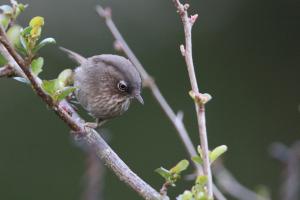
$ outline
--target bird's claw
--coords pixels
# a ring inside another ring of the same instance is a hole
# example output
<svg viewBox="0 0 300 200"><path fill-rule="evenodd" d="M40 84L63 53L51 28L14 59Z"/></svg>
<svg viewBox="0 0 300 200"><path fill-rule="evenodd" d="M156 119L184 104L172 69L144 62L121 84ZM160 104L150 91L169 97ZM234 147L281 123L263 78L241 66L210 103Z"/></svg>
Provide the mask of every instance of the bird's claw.
<svg viewBox="0 0 300 200"><path fill-rule="evenodd" d="M99 127L99 124L95 122L86 122L84 125L84 126L89 128L96 129Z"/></svg>

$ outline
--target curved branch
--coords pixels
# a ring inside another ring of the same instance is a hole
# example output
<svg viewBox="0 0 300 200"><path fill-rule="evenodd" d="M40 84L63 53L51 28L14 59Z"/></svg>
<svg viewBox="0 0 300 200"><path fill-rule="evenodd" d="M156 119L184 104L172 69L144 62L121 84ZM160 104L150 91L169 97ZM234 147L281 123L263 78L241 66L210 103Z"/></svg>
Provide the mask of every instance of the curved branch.
<svg viewBox="0 0 300 200"><path fill-rule="evenodd" d="M197 14L190 17L189 18L187 10L189 6L188 4L181 4L179 0L173 0L174 3L181 18L183 24L185 36L185 48L182 44L180 47L182 55L184 56L187 67L191 85L193 91L201 102L201 97L199 92L197 80L196 78L192 52L192 27L196 20L198 16ZM213 198L213 186L211 168L210 169L209 151L207 133L206 126L205 107L204 103L200 103L195 98L195 105L197 116L198 126L199 130L200 142L203 155L203 167L204 175L207 176L207 186L208 198Z"/></svg>
<svg viewBox="0 0 300 200"><path fill-rule="evenodd" d="M30 82L34 91L70 128L72 131L72 136L76 139L87 145L91 148L94 149L97 155L119 178L122 181L128 185L146 200L153 200L168 199L168 197L161 197L161 195L132 171L118 156L100 136L94 129L89 129L84 126L84 120L79 117L79 116L69 103L64 100L59 103L54 102L52 98L48 94L44 92L41 86L42 81L31 73L29 66L19 54L15 50L10 43L6 36L6 34L2 27L0 29L0 41L1 45L0 52L6 59L10 63L14 64L12 67L17 70L21 69L21 71L26 75L24 75Z"/></svg>

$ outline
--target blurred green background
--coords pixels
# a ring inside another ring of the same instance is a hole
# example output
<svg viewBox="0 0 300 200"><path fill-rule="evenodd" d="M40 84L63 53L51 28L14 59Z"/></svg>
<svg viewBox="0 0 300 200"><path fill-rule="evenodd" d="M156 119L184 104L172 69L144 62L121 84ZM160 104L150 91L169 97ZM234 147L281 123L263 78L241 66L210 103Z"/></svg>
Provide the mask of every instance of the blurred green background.
<svg viewBox="0 0 300 200"><path fill-rule="evenodd" d="M194 58L201 91L210 93L214 98L207 106L207 120L210 148L224 143L230 148L224 157L225 163L240 182L253 189L260 184L266 185L272 190L274 199L278 197L278 190L281 180L281 165L269 157L268 148L272 142L280 141L288 145L299 139L300 127L298 106L300 102L299 83L300 62L299 39L299 2L294 0L266 0L262 1L242 0L192 0L190 12L199 14L199 19L193 29ZM54 78L64 68L76 66L57 47L63 46L87 56L105 53L114 53L112 36L103 22L95 13L95 5L100 4L110 6L113 10L113 18L129 44L147 70L154 78L174 110L183 110L185 114L184 120L195 145L199 144L194 107L187 93L190 88L185 65L178 48L183 41L182 25L171 0L126 0L97 1L93 0L23 0L30 5L19 18L19 23L25 26L32 17L39 15L45 17L46 23L42 37L50 36L56 38L58 45L44 48L41 53L45 57L46 65L41 76L46 79ZM74 200L80 199L82 192L85 156L70 140L68 128L33 94L30 87L13 80L0 79L0 98L0 199L15 200L51 200L55 199ZM169 167L187 156L181 143L174 129L146 88L143 93L145 106L134 103L129 111L122 117L107 123L104 128L110 132L110 144L131 168L154 187L159 189L163 181L153 170L161 165ZM141 199L110 172L106 172L104 194L105 200L122 199ZM175 189L171 188L169 193L175 195L190 187L191 183L181 181ZM9 2L1 0L1 4Z"/></svg>

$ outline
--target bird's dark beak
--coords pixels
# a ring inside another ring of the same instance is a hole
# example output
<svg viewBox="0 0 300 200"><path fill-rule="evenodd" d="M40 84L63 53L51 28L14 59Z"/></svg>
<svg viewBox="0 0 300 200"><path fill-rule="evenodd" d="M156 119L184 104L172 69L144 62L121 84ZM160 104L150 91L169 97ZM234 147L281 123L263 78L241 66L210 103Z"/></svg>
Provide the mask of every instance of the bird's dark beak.
<svg viewBox="0 0 300 200"><path fill-rule="evenodd" d="M144 101L140 94L137 94L133 97L135 98L143 105L144 105Z"/></svg>

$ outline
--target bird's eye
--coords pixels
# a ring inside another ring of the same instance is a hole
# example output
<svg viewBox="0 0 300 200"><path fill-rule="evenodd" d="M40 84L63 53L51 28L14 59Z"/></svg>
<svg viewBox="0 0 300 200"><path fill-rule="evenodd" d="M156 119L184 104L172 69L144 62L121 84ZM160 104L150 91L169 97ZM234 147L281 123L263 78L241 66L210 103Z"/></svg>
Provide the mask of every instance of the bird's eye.
<svg viewBox="0 0 300 200"><path fill-rule="evenodd" d="M120 81L117 86L118 86L118 89L123 92L126 91L127 91L128 88L126 83L124 82L126 81Z"/></svg>

